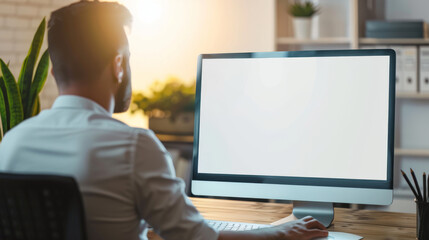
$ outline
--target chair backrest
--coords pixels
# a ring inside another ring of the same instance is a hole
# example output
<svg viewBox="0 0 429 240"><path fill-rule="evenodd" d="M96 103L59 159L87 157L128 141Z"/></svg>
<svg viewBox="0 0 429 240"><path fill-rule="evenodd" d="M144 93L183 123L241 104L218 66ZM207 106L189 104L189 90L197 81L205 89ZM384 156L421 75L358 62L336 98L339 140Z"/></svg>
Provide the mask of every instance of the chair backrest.
<svg viewBox="0 0 429 240"><path fill-rule="evenodd" d="M71 177L47 175L13 174L7 173L0 173L0 240L86 240L86 230L84 210L81 195L76 181Z"/></svg>

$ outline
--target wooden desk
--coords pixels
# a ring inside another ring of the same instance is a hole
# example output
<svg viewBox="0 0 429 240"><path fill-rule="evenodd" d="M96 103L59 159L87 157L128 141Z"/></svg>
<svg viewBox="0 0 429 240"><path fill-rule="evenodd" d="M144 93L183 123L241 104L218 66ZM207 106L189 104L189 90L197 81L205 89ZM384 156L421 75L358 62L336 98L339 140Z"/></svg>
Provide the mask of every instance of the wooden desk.
<svg viewBox="0 0 429 240"><path fill-rule="evenodd" d="M387 240L399 239L402 240L410 239L416 240L416 218L415 214L411 214L384 212L369 210L355 210L339 208L335 208L335 216L333 224L329 229L331 231L339 231L357 234L364 237L364 239ZM268 203L240 201L211 199L203 198L191 198L192 202L206 219L231 221L255 223L268 224L290 215L292 208L291 204Z"/></svg>

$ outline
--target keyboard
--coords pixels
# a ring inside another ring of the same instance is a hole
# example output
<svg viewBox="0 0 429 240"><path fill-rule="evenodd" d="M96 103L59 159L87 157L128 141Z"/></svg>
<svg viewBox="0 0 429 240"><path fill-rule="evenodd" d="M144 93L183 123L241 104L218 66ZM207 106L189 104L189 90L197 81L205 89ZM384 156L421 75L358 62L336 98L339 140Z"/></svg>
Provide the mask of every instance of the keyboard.
<svg viewBox="0 0 429 240"><path fill-rule="evenodd" d="M244 223L240 222L221 221L213 220L206 220L210 226L219 231L240 231L253 230L263 228L272 227L271 225L261 224Z"/></svg>

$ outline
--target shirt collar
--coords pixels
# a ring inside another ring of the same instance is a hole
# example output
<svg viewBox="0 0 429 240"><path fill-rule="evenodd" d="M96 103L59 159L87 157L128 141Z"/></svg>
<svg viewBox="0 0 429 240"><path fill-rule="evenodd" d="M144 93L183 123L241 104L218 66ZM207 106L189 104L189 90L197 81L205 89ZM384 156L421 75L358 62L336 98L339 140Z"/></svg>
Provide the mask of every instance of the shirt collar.
<svg viewBox="0 0 429 240"><path fill-rule="evenodd" d="M97 113L109 116L111 117L112 115L100 105L94 101L87 98L82 97L74 95L64 95L57 97L51 109L68 108L83 109L96 112Z"/></svg>

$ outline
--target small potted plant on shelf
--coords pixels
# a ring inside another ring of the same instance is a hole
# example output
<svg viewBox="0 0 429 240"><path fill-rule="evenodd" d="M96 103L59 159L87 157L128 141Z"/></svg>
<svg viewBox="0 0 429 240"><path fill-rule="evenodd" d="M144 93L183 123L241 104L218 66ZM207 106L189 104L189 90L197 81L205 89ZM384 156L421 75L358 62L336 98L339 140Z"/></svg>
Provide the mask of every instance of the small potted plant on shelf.
<svg viewBox="0 0 429 240"><path fill-rule="evenodd" d="M319 12L320 10L316 5L309 1L305 1L303 2L299 1L295 1L294 3L290 5L288 11L293 17L293 22L295 38L300 39L307 39L311 37L311 26L312 18L315 14Z"/></svg>
<svg viewBox="0 0 429 240"><path fill-rule="evenodd" d="M156 81L152 85L148 93L138 92L133 93L133 98L131 106L131 113L141 112L149 117L149 129L153 130L156 133L174 135L192 135L193 133L194 120L195 90L195 81L191 84L186 84L176 78L172 77L163 82Z"/></svg>
<svg viewBox="0 0 429 240"><path fill-rule="evenodd" d="M46 23L45 19L43 19L36 32L27 55L23 62L21 70L18 78L15 78L10 69L8 64L0 57L0 128L0 143L3 136L12 128L24 120L38 114L40 111L40 105L39 94L43 87L47 78L49 66L49 57L48 50L44 51L38 63L36 69L35 67L44 38Z"/></svg>

